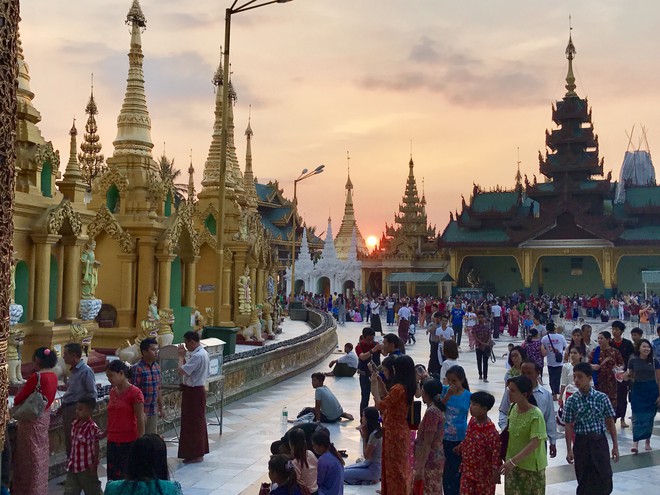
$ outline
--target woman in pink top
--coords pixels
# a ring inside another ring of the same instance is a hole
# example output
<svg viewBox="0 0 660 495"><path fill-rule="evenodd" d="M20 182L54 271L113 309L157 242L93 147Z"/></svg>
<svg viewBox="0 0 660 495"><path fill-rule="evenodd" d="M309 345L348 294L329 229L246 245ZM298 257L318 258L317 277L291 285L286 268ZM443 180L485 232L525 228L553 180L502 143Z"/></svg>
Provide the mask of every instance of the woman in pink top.
<svg viewBox="0 0 660 495"><path fill-rule="evenodd" d="M36 369L14 399L14 408L26 400L35 390L38 382L42 393L47 402L45 410L36 420L18 420L16 448L14 452L14 461L12 493L22 495L46 494L48 490L49 443L50 407L54 399L57 388L57 376L51 370L57 363L57 356L54 350L44 347L40 347L34 352L33 363Z"/></svg>
<svg viewBox="0 0 660 495"><path fill-rule="evenodd" d="M304 432L299 428L293 428L289 434L289 444L292 455L292 462L297 475L298 483L308 489L310 494L313 495L318 492L317 475L317 468L318 462L314 453L307 449L307 444Z"/></svg>

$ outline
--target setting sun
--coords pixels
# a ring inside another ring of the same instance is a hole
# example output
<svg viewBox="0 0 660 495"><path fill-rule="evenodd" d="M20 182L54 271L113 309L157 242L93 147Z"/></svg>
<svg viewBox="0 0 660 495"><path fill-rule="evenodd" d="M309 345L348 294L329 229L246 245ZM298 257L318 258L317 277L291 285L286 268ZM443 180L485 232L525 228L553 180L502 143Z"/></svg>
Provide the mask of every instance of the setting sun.
<svg viewBox="0 0 660 495"><path fill-rule="evenodd" d="M372 235L373 236L369 236L366 240L366 242L370 249L374 249L376 246L378 242L378 241L377 237Z"/></svg>

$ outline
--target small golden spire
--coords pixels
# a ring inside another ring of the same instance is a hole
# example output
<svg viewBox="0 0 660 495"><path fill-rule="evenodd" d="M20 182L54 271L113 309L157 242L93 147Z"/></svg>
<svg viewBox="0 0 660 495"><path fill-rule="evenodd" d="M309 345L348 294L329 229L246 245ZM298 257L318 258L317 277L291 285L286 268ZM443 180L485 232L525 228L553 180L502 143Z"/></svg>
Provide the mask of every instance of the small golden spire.
<svg viewBox="0 0 660 495"><path fill-rule="evenodd" d="M574 58L576 54L576 50L574 45L572 41L572 33L571 18L569 14L569 41L566 50L566 56L568 60L568 72L566 78L566 84L565 88L567 89L566 97L573 97L577 96L575 91L576 87L575 80L572 63Z"/></svg>

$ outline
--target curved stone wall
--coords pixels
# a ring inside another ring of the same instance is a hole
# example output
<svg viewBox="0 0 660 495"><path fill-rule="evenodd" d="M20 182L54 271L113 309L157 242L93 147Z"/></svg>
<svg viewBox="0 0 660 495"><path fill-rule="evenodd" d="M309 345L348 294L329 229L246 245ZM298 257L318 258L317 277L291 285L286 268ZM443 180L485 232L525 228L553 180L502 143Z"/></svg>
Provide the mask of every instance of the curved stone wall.
<svg viewBox="0 0 660 495"><path fill-rule="evenodd" d="M269 387L313 366L335 349L337 344L336 324L333 318L326 313L315 310L307 310L307 322L314 328L310 332L298 337L244 352L227 356L223 365L225 402L229 403Z"/></svg>

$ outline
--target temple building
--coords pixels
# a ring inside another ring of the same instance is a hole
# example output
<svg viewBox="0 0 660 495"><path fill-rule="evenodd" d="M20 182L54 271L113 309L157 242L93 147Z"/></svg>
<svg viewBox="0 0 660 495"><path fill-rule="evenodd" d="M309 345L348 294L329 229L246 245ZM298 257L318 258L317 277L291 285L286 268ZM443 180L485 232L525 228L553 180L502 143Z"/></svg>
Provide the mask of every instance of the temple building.
<svg viewBox="0 0 660 495"><path fill-rule="evenodd" d="M364 256L368 254L368 249L365 241L357 225L353 203L353 185L350 176L350 170L349 170L345 187L346 191L346 195L344 213L340 228L334 241L338 259L347 260L349 257L354 234L356 237L358 255Z"/></svg>
<svg viewBox="0 0 660 495"><path fill-rule="evenodd" d="M587 100L578 97L572 63L577 52L570 37L567 49L568 71L566 78L566 95L552 107L552 120L558 127L546 133L546 154L539 153L539 171L547 179L543 182L525 179L525 184L510 190L500 188L487 192L476 184L468 201L463 200L461 211L450 215L450 221L439 238L438 247L450 250L450 275L455 279L454 290L488 290L500 295L523 289L526 293L581 293L610 295L617 292L638 291L642 288L642 271L657 270L660 266L660 190L653 179L643 184L627 184L623 203L615 203L616 183L611 181L611 172L604 176L603 159L599 159L599 142L592 123L592 113Z"/></svg>
<svg viewBox="0 0 660 495"><path fill-rule="evenodd" d="M295 295L304 292L327 295L335 293L343 293L350 297L354 291L362 286L361 262L358 258L356 230L353 230L351 242L347 258L343 260L339 258L333 238L331 221L329 217L325 241L320 257L315 262L310 252L307 237L307 230L303 230L303 236L299 255L296 260L295 269ZM291 293L291 271L289 267L286 272L287 288L287 294Z"/></svg>
<svg viewBox="0 0 660 495"><path fill-rule="evenodd" d="M63 175L58 170L61 158L37 128L41 117L33 102L29 72L20 41L18 49L18 109L15 211L12 329L26 333L24 355L29 356L38 345L59 346L71 340L75 323L94 336L94 346L114 350L140 333L156 329L160 334L180 338L192 326L191 316L197 312L207 316L219 310L221 325L245 327L269 296L273 295L282 263L279 246L273 239L272 219L264 220L259 209L286 210L291 204L266 193L260 195L254 178L250 124L246 132L247 146L244 175L236 155L233 115L236 93L219 66L212 83L216 86L215 120L200 193L196 196L193 177L194 169L190 163L187 197L182 198L170 175L152 156L153 143L143 68L142 36L147 22L138 0L133 0L126 19L130 32L129 68L124 100L117 121L117 133L109 159L103 159L95 117L99 111L92 92L86 111L88 117L80 153L75 122L70 131L70 153ZM228 118L227 174L225 184L220 183L223 84L229 84L230 102ZM225 215L223 271L216 281L216 224L221 210ZM222 307L214 308L214 291L222 289ZM226 190L224 203L219 205L221 188ZM286 242L286 232L277 242ZM318 248L322 242L313 237Z"/></svg>
<svg viewBox="0 0 660 495"><path fill-rule="evenodd" d="M390 294L394 293L411 296L418 294L446 295L451 289L451 279L447 273L448 261L444 252L437 247L436 228L427 224L426 201L424 193L420 199L414 172L414 163L411 155L408 165L409 171L403 201L399 206L399 213L394 215L394 225L385 225L385 231L381 237L379 245L370 255L362 260L362 270L363 290L369 294Z"/></svg>

